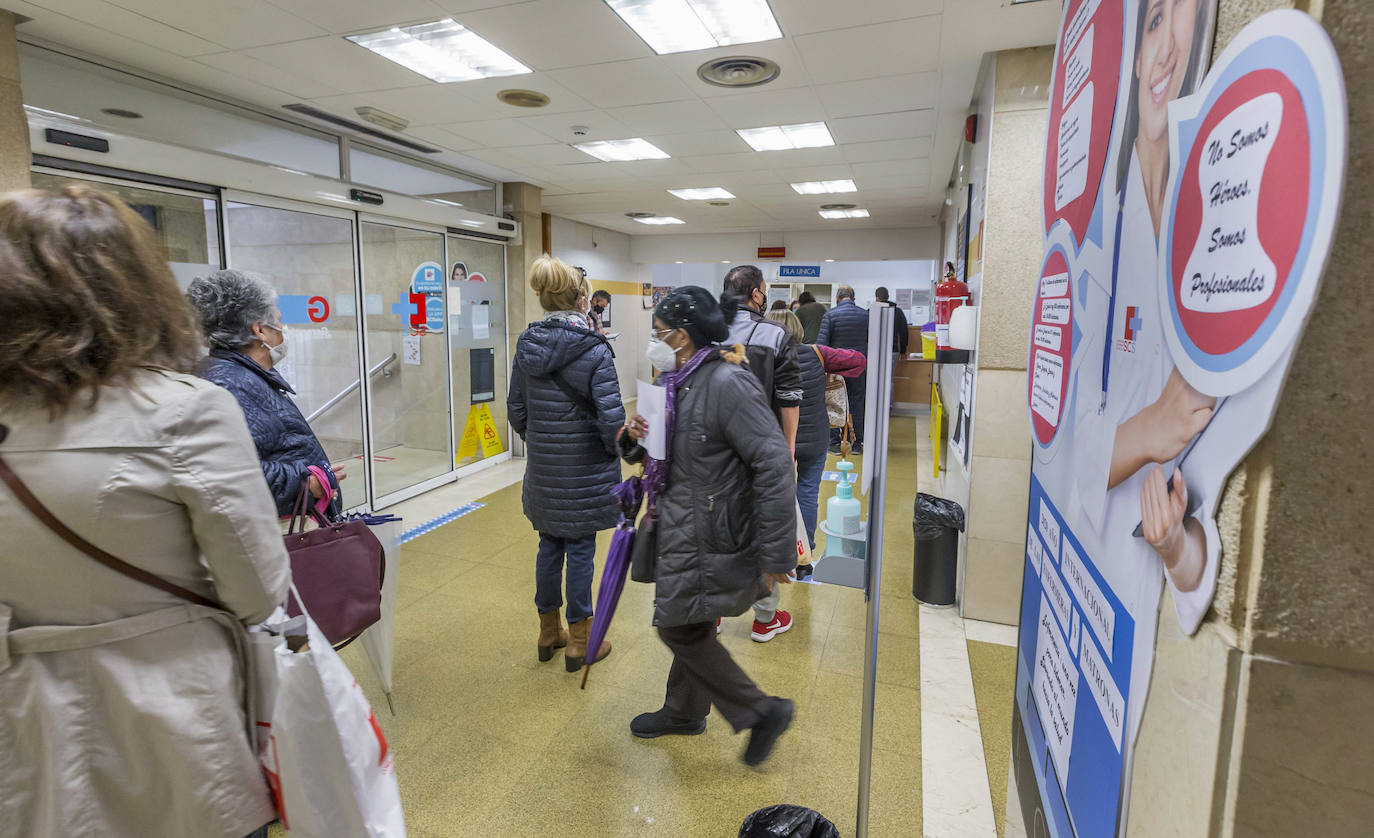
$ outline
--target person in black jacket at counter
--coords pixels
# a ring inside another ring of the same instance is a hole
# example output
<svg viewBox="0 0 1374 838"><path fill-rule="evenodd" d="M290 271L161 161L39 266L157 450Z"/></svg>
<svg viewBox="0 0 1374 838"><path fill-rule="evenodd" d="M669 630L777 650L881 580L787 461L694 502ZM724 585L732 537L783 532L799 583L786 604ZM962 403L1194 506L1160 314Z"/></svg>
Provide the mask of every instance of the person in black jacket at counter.
<svg viewBox="0 0 1374 838"><path fill-rule="evenodd" d="M712 346L727 339L728 331L721 309L705 289L689 285L673 291L656 307L649 356L670 394L667 471L661 493L651 497L656 515L654 626L673 655L663 708L634 718L630 730L637 738L703 734L712 704L736 732L752 731L742 758L750 766L764 762L793 717L793 702L764 694L715 637L715 621L743 613L768 588L786 584L795 562L795 489L792 457L755 376L742 366L741 347ZM622 452L630 463L644 460L647 422L636 414L621 439ZM659 461L651 461L646 479L654 482Z"/></svg>
<svg viewBox="0 0 1374 838"><path fill-rule="evenodd" d="M816 343L820 345L853 350L867 355L869 322L869 310L856 306L854 289L850 286L842 285L836 291L836 306L824 314ZM850 413L854 432L853 453L861 453L864 436L864 418L866 377L845 379ZM839 453L841 430L831 429L831 453Z"/></svg>
<svg viewBox="0 0 1374 838"><path fill-rule="evenodd" d="M593 614L592 587L597 532L616 526L620 509L610 490L621 480L616 439L626 419L612 353L606 338L592 331L585 313L579 310L585 281L576 270L547 254L534 261L529 280L547 314L543 320L531 323L518 340L512 367L508 397L509 422L526 444L527 462L522 497L525 514L541 537L536 563L536 604L540 619L538 659L548 661L556 648L565 648L565 669L578 672L590 654L587 647ZM568 631L560 623L559 608L564 605L562 575L566 556ZM612 646L605 642L589 659L594 663L609 655Z"/></svg>
<svg viewBox="0 0 1374 838"><path fill-rule="evenodd" d="M889 300L888 288L880 286L875 291L875 305L885 305L894 308L894 319L893 352L906 356L908 349L909 341L908 322L902 309Z"/></svg>

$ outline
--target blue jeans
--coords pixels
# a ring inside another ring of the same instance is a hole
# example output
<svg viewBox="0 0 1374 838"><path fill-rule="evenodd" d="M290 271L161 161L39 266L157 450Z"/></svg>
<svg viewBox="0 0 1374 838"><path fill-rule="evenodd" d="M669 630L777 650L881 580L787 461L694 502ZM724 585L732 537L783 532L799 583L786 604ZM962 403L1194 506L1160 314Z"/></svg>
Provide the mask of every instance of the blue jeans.
<svg viewBox="0 0 1374 838"><path fill-rule="evenodd" d="M796 494L804 527L807 532L811 549L815 549L815 541L814 537L817 525L819 484L822 478L826 461L826 454L823 452L813 460L797 462Z"/></svg>
<svg viewBox="0 0 1374 838"><path fill-rule="evenodd" d="M541 532L536 562L536 586L535 603L540 614L556 610L563 606L563 571L565 554L567 561L566 581L567 601L566 619L568 623L580 622L594 615L591 589L597 540L594 535L572 539L562 538Z"/></svg>

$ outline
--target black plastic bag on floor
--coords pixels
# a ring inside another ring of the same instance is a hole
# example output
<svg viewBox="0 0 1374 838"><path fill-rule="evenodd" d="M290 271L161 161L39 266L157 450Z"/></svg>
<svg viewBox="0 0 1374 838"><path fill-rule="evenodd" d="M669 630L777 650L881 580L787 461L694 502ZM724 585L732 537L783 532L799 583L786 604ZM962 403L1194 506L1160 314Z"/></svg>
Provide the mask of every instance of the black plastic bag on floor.
<svg viewBox="0 0 1374 838"><path fill-rule="evenodd" d="M954 501L919 492L914 503L913 528L916 539L932 539L940 537L947 527L962 532L965 526L965 513L961 506Z"/></svg>
<svg viewBox="0 0 1374 838"><path fill-rule="evenodd" d="M799 805L775 805L758 810L747 817L738 834L738 838L841 838L839 831L832 822L814 810Z"/></svg>

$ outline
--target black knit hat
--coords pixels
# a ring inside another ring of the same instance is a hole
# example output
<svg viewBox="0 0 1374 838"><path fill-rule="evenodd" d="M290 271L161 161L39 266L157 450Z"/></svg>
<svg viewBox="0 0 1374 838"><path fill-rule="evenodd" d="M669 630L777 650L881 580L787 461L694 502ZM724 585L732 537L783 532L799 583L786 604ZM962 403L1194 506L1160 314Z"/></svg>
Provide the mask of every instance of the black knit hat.
<svg viewBox="0 0 1374 838"><path fill-rule="evenodd" d="M729 329L719 303L706 289L696 286L684 286L676 289L663 299L655 310L654 316L670 328L682 328L687 332L694 345L699 348L723 341L729 336Z"/></svg>

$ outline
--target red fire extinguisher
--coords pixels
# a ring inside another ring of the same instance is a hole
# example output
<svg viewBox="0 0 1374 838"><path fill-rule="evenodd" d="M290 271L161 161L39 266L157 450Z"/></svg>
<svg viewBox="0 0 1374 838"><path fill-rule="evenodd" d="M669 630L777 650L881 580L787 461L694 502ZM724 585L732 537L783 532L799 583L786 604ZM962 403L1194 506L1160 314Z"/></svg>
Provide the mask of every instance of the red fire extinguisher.
<svg viewBox="0 0 1374 838"><path fill-rule="evenodd" d="M955 309L972 302L967 284L956 278L953 272L949 272L941 283L937 285L935 291L937 349L935 360L942 363L967 363L969 351L965 349L955 349L951 347L949 340L951 316Z"/></svg>

